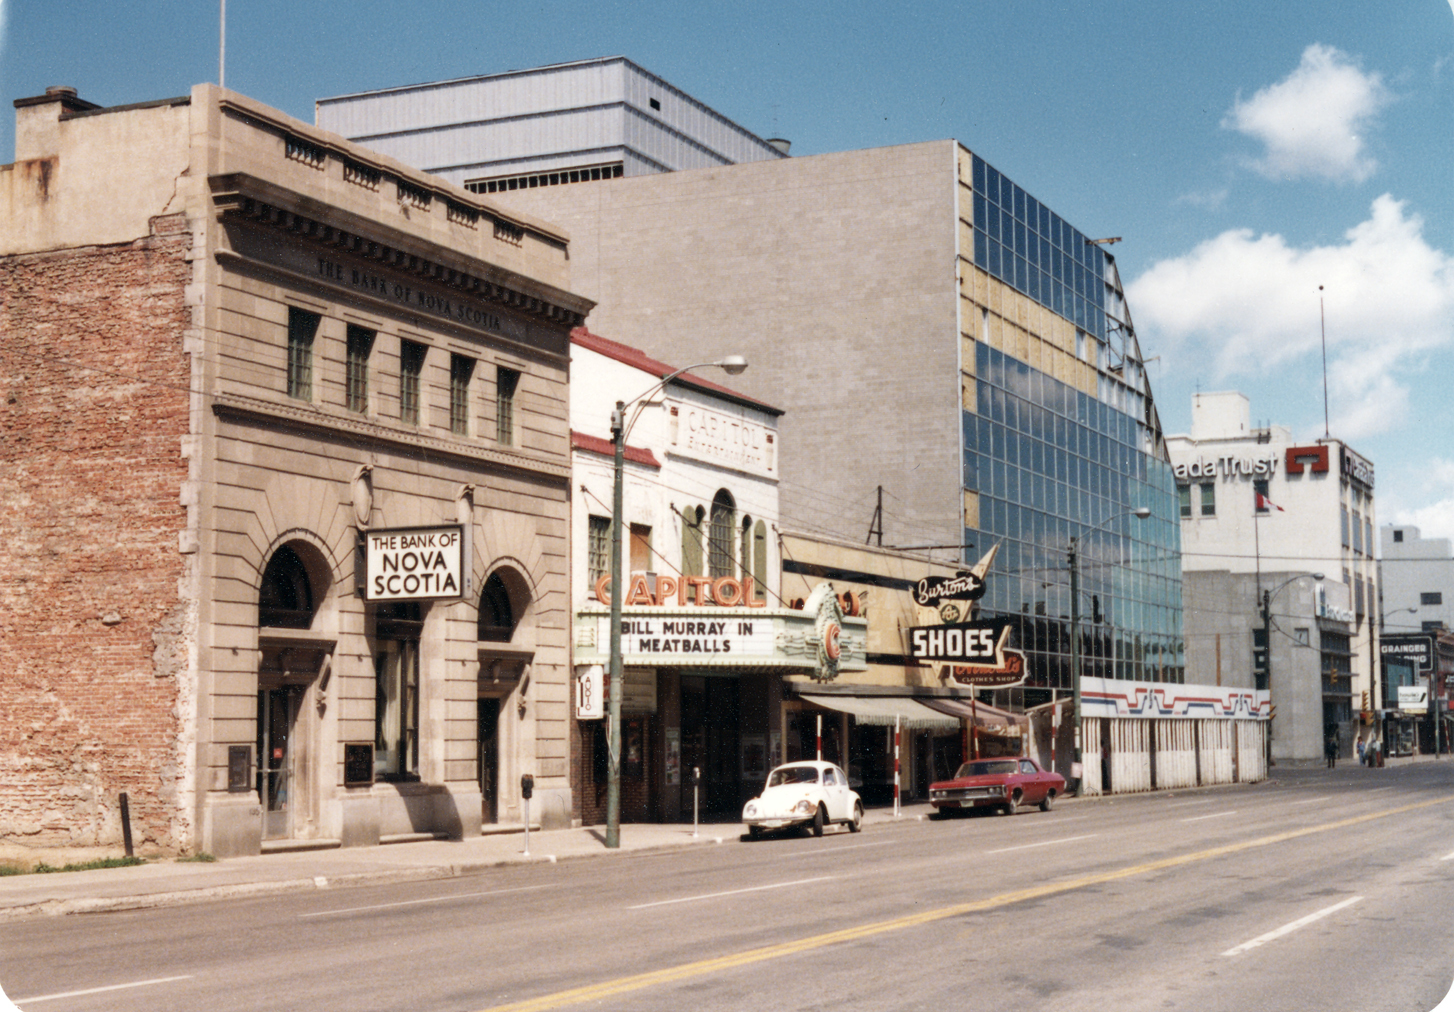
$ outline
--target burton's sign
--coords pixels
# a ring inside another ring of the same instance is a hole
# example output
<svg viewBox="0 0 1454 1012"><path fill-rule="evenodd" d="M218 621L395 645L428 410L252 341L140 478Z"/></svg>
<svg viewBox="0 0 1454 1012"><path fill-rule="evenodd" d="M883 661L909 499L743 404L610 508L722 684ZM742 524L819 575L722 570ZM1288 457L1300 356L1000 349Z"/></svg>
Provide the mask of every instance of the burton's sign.
<svg viewBox="0 0 1454 1012"><path fill-rule="evenodd" d="M1025 676L1025 659L1022 652L1008 647L1012 624L1003 618L912 627L908 631L911 658L921 662L931 662L946 665L945 678L961 685L983 687L1002 687L1020 684Z"/></svg>
<svg viewBox="0 0 1454 1012"><path fill-rule="evenodd" d="M945 600L979 600L984 594L986 589L984 579L972 572L964 572L953 577L939 576L928 576L920 579L914 587L914 602L923 607L933 607Z"/></svg>

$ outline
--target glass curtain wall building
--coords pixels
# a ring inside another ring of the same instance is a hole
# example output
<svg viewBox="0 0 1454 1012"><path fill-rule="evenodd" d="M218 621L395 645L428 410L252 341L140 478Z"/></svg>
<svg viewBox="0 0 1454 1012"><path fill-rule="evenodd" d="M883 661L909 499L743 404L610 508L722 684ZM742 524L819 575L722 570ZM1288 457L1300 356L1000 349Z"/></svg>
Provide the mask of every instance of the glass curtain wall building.
<svg viewBox="0 0 1454 1012"><path fill-rule="evenodd" d="M1072 537L1079 544L1083 673L1088 676L1183 683L1180 543L1176 485L1112 256L977 156L973 161L974 261L987 274L1076 325L1075 358L1096 364L1096 393L1087 393L981 339L974 344L975 407L963 411L964 487L978 502L978 527L965 527L969 561L998 544L981 614L1015 618L1029 662L1027 685L1064 691L1072 688L1068 551ZM1145 505L1153 513L1141 521L1129 512Z"/></svg>

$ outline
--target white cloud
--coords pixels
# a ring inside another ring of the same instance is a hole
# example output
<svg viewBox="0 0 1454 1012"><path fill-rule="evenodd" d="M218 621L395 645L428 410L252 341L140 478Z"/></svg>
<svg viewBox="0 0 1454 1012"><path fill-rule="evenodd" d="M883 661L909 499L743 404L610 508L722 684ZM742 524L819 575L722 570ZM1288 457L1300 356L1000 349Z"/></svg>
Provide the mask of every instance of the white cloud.
<svg viewBox="0 0 1454 1012"><path fill-rule="evenodd" d="M1376 168L1376 161L1367 154L1362 133L1371 126L1374 117L1392 98L1378 73L1364 73L1336 48L1315 44L1304 50L1300 64L1286 79L1260 90L1244 102L1240 97L1221 124L1256 139L1265 145L1264 157L1249 163L1255 170L1272 179L1321 177L1336 181L1367 179Z"/></svg>
<svg viewBox="0 0 1454 1012"><path fill-rule="evenodd" d="M1210 371L1218 381L1267 377L1284 369L1289 382L1317 376L1321 369L1319 295L1326 303L1330 399L1340 418L1340 434L1349 439L1388 430L1401 421L1408 407L1403 371L1416 368L1430 351L1454 344L1454 259L1424 241L1421 218L1406 213L1404 204L1385 194L1372 202L1369 218L1346 232L1341 244L1297 249L1279 235L1257 235L1247 229L1226 231L1182 256L1155 264L1128 286L1127 298L1145 348L1153 347L1185 371Z"/></svg>

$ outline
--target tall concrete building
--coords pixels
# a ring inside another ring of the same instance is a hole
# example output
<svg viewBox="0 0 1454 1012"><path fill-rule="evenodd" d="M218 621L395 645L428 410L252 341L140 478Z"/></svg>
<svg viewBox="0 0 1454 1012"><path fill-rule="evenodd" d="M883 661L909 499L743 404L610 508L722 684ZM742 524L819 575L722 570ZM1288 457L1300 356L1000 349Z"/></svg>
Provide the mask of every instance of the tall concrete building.
<svg viewBox="0 0 1454 1012"><path fill-rule="evenodd" d="M171 100L104 109L63 88L17 101L16 163L0 168L0 347L7 362L0 457L0 660L6 679L0 699L0 838L44 845L116 844L123 836L117 797L125 792L141 849L226 855L479 832L482 821L520 820L519 776L536 776L534 812L542 822L569 826L569 334L592 304L569 291L565 234L236 94L205 84Z"/></svg>
<svg viewBox="0 0 1454 1012"><path fill-rule="evenodd" d="M1336 733L1346 756L1358 736L1375 736L1377 584L1373 537L1375 506L1373 465L1337 438L1298 442L1285 426L1253 427L1248 399L1236 391L1194 395L1191 434L1168 436L1177 483L1182 534L1189 677L1199 682L1269 688L1275 709L1274 759L1320 760L1329 733Z"/></svg>

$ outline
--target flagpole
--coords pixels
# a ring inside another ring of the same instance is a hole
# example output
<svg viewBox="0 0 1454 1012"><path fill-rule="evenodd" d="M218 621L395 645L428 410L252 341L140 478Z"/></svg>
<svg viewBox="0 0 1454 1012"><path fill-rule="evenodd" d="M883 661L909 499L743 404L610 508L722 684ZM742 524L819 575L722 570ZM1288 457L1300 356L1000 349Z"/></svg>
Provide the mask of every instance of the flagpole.
<svg viewBox="0 0 1454 1012"><path fill-rule="evenodd" d="M219 54L219 89L225 88L225 33L226 11L226 0L220 0Z"/></svg>

